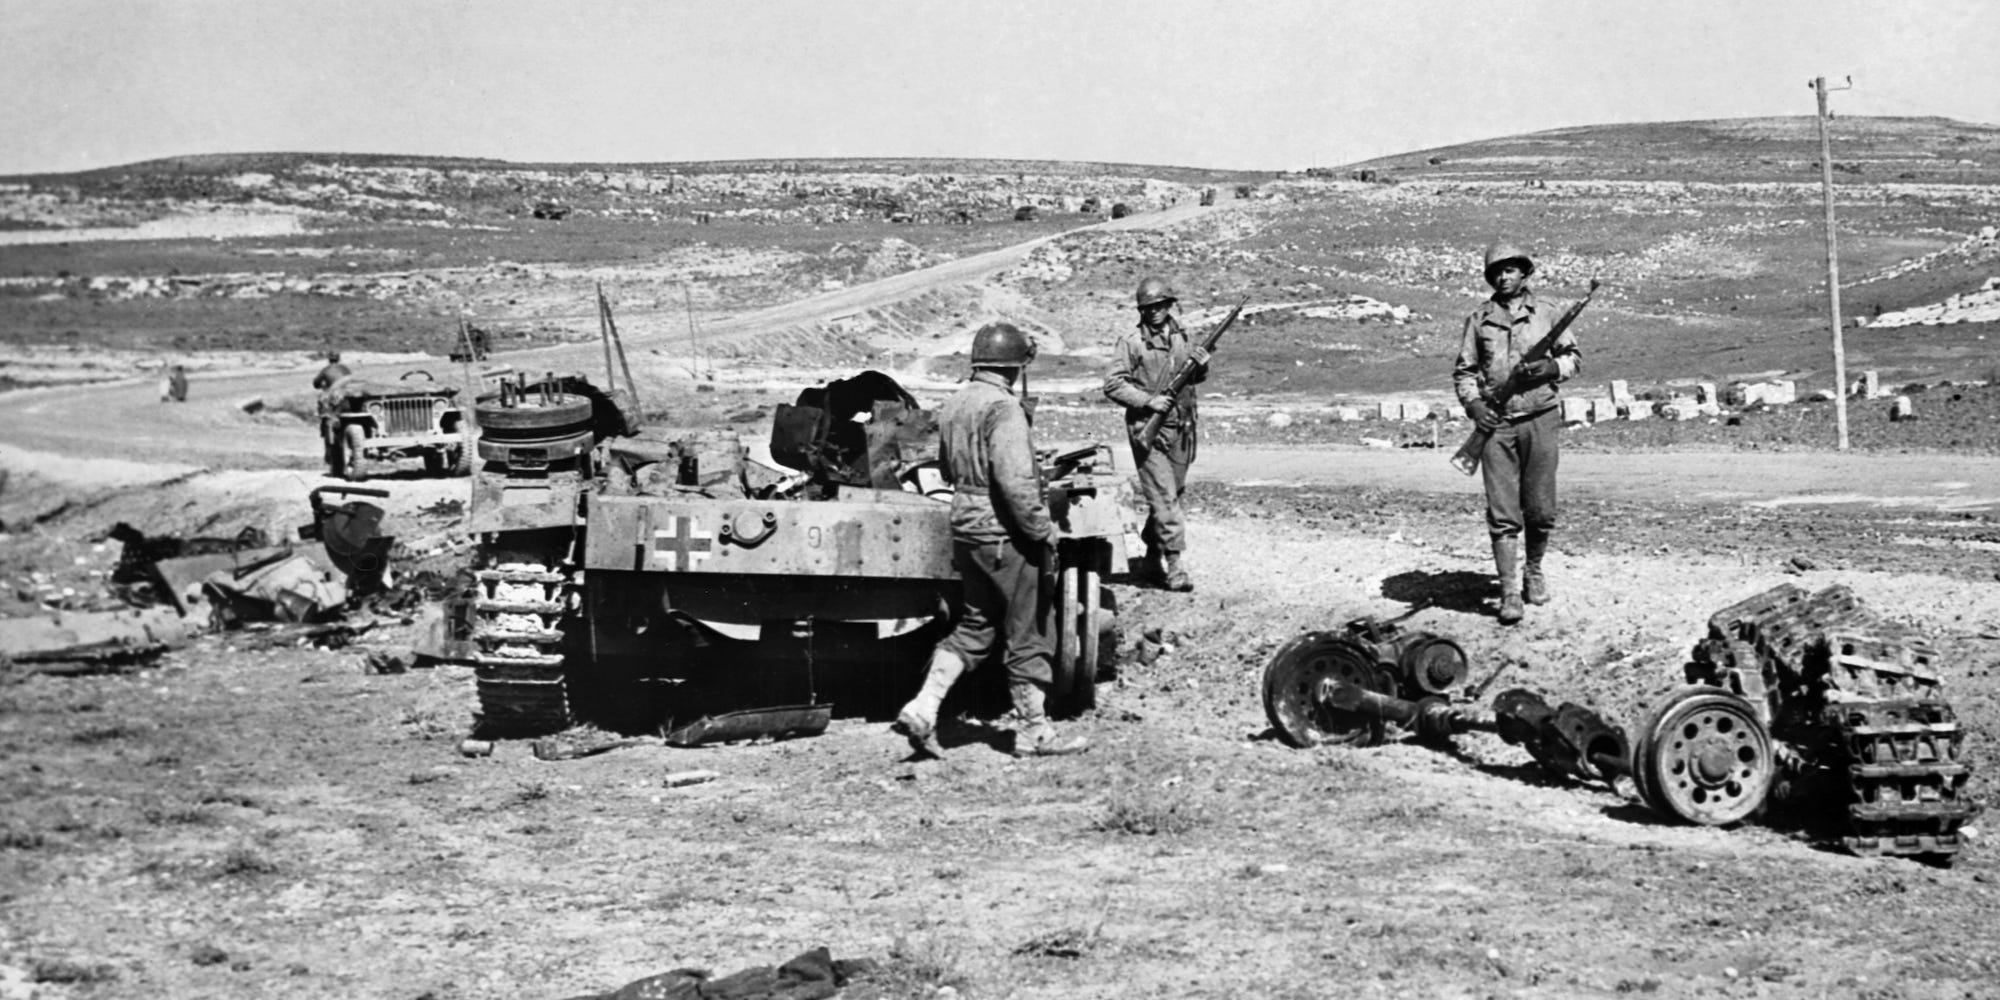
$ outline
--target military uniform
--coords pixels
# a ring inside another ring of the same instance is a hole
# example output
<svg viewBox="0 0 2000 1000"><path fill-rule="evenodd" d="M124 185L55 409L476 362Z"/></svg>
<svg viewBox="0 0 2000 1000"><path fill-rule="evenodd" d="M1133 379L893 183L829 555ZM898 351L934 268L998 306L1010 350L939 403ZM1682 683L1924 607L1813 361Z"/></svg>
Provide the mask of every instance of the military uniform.
<svg viewBox="0 0 2000 1000"><path fill-rule="evenodd" d="M951 514L954 565L962 578L964 611L955 629L941 644L968 664L978 665L990 654L998 638L1004 638L1005 662L1010 681L1050 684L1052 645L1037 616L1043 565L1053 554L1055 531L1042 497L1025 410L1004 378L983 370L945 404L939 414L940 458L954 491Z"/></svg>
<svg viewBox="0 0 2000 1000"><path fill-rule="evenodd" d="M1174 373L1191 360L1192 342L1178 322L1169 315L1157 330L1143 323L1120 338L1114 352L1115 362L1102 387L1106 397L1124 406L1129 439L1141 491L1149 509L1142 535L1147 547L1147 572L1170 582L1186 583L1177 563L1186 546L1182 502L1188 469L1196 457L1198 444L1198 408L1194 386L1206 379L1206 366L1197 367L1187 386L1174 397L1157 436L1150 446L1141 440L1141 429L1155 414L1147 402L1164 392ZM1172 569L1160 565L1162 555Z"/></svg>
<svg viewBox="0 0 2000 1000"><path fill-rule="evenodd" d="M312 385L314 389L323 391L329 388L337 382L351 375L351 370L335 357L313 378Z"/></svg>
<svg viewBox="0 0 2000 1000"><path fill-rule="evenodd" d="M1557 524L1556 476L1559 458L1561 427L1558 384L1581 373L1581 357L1574 337L1566 331L1543 355L1523 356L1543 340L1572 302L1538 295L1524 286L1511 298L1497 291L1466 318L1453 374L1455 392L1468 413L1484 412L1497 422L1481 454L1487 521L1502 589L1502 621L1519 620L1522 585L1514 580L1525 538L1527 603L1547 603L1547 592L1541 564L1550 536ZM1532 261L1511 246L1499 245L1488 253L1489 282L1498 267L1518 261L1532 274ZM1539 377L1521 373L1524 363L1541 370Z"/></svg>
<svg viewBox="0 0 2000 1000"><path fill-rule="evenodd" d="M1034 358L1033 341L1011 324L993 323L975 332L971 359L975 371L969 383L943 405L939 415L940 461L954 489L950 518L954 566L961 579L963 608L954 630L935 647L920 692L900 710L895 725L918 755L943 756L935 726L943 699L964 671L979 666L1001 645L1014 705L1021 719L1015 753L1056 756L1086 749L1083 740L1061 741L1045 715L1046 690L1053 679L1053 648L1042 606L1043 588L1052 582L1056 532L1044 503L1026 411L1013 389L1014 376Z"/></svg>

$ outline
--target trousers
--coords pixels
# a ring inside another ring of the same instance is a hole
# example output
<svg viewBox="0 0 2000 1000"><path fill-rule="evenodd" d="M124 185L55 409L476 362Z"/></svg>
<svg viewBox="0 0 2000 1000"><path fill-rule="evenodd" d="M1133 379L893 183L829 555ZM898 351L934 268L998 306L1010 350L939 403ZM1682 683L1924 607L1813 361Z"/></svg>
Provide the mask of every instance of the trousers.
<svg viewBox="0 0 2000 1000"><path fill-rule="evenodd" d="M1489 438L1481 457L1489 531L1494 538L1520 536L1524 530L1542 535L1552 531L1557 523L1556 481L1561 430L1560 409L1553 407L1526 418L1505 421Z"/></svg>
<svg viewBox="0 0 2000 1000"><path fill-rule="evenodd" d="M1134 433L1130 441L1141 492L1148 506L1148 517L1140 535L1147 545L1177 554L1185 550L1185 523L1181 503L1185 488L1187 472L1195 456L1196 438L1192 428L1166 427L1160 431L1152 447L1147 448Z"/></svg>
<svg viewBox="0 0 2000 1000"><path fill-rule="evenodd" d="M954 541L953 562L961 578L963 610L957 625L939 645L957 655L969 670L978 668L999 646L1002 650L1009 681L1030 681L1046 686L1052 682L1053 639L1044 623L1053 623L1053 616L1042 615L1040 551L1031 559L1010 538L992 542Z"/></svg>

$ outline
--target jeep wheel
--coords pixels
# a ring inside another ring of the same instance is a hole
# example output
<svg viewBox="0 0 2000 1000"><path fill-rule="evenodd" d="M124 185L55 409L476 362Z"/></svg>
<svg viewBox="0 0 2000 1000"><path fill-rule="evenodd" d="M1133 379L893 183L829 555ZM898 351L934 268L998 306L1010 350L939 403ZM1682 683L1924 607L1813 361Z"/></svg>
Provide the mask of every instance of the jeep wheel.
<svg viewBox="0 0 2000 1000"><path fill-rule="evenodd" d="M365 455L366 430L361 424L349 424L343 429L342 438L343 442L341 468L342 477L350 482L360 482L366 480Z"/></svg>
<svg viewBox="0 0 2000 1000"><path fill-rule="evenodd" d="M472 459L475 450L469 445L458 445L450 447L447 451L450 468L449 475L456 477L470 476L473 470Z"/></svg>

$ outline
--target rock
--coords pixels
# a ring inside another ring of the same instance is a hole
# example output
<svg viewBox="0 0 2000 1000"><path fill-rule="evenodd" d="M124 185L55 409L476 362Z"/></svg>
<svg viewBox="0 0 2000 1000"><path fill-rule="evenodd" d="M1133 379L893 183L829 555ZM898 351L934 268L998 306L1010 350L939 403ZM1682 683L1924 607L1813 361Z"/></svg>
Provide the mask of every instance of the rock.
<svg viewBox="0 0 2000 1000"><path fill-rule="evenodd" d="M1282 429L1293 425L1294 419L1290 414L1281 411L1269 414L1264 421L1267 427L1274 429Z"/></svg>
<svg viewBox="0 0 2000 1000"><path fill-rule="evenodd" d="M458 745L458 751L462 756L470 758L482 758L491 756L494 750L494 745L492 741L472 738L467 738L460 741Z"/></svg>
<svg viewBox="0 0 2000 1000"><path fill-rule="evenodd" d="M1788 560L1786 565L1790 571L1802 572L1817 569L1817 562L1803 555L1795 555Z"/></svg>
<svg viewBox="0 0 2000 1000"><path fill-rule="evenodd" d="M228 954L221 949L209 943L203 943L195 948L190 955L191 961L198 966L209 966L221 964L228 961Z"/></svg>
<svg viewBox="0 0 2000 1000"><path fill-rule="evenodd" d="M407 672L416 664L416 653L411 647L392 647L368 651L364 659L365 672L372 674L399 674Z"/></svg>
<svg viewBox="0 0 2000 1000"><path fill-rule="evenodd" d="M674 772L665 775L662 780L665 787L671 788L682 787L705 783L717 780L720 776L719 772L706 769L691 770Z"/></svg>

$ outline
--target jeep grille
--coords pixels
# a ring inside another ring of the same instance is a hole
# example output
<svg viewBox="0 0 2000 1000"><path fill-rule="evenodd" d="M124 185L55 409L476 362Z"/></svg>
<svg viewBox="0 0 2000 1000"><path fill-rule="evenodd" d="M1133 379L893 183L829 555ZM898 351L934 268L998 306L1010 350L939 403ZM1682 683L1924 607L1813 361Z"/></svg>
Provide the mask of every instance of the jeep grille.
<svg viewBox="0 0 2000 1000"><path fill-rule="evenodd" d="M384 408L381 433L386 436L429 434L432 429L432 399L419 397L389 399L381 401Z"/></svg>

